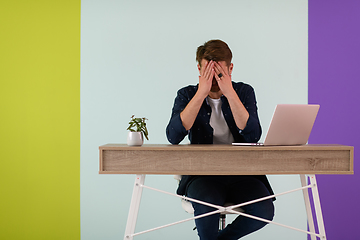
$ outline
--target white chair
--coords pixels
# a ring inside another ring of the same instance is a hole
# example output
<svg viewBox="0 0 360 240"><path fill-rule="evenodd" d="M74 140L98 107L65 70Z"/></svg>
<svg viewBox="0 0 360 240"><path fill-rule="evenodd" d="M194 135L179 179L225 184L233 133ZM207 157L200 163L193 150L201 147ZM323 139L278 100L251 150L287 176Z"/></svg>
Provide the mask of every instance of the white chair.
<svg viewBox="0 0 360 240"><path fill-rule="evenodd" d="M181 205L182 207L187 213L194 214L194 210L191 202L185 199L181 199ZM219 222L220 220L219 229L220 231L226 227L226 214L234 214L233 212L229 212L225 211L225 212L220 213L220 217ZM180 182L182 175L174 175L174 179L178 180L178 182ZM232 210L239 212L244 212L244 210L240 208L235 208ZM233 203L225 203L223 207L228 207L234 205Z"/></svg>

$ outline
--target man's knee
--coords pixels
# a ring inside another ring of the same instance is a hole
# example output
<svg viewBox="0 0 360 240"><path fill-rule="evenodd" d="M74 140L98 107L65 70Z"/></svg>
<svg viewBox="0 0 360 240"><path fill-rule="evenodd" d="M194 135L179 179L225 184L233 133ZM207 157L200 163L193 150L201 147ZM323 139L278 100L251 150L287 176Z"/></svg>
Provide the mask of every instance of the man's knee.
<svg viewBox="0 0 360 240"><path fill-rule="evenodd" d="M274 217L275 210L273 202L270 198L269 200L264 201L261 207L261 217L267 220L272 221Z"/></svg>
<svg viewBox="0 0 360 240"><path fill-rule="evenodd" d="M245 212L251 215L265 219L271 221L273 220L275 210L274 207L272 200L268 199L270 200L267 200L252 204L247 207L244 208Z"/></svg>

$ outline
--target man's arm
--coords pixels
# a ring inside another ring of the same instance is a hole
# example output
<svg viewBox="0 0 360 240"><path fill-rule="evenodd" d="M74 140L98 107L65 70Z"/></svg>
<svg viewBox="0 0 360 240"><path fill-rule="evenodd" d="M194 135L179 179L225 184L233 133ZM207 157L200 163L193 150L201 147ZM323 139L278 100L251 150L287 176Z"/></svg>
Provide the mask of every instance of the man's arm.
<svg viewBox="0 0 360 240"><path fill-rule="evenodd" d="M186 130L192 129L191 128L196 118L199 111L204 100L204 99L200 94L196 93L195 95L188 104L184 110L180 113L180 117L182 122L182 124Z"/></svg>
<svg viewBox="0 0 360 240"><path fill-rule="evenodd" d="M175 98L170 119L168 124L166 128L166 133L168 140L171 144L179 144L184 138L188 133L188 132L184 127L181 120L180 115L181 112L183 111L190 101L189 90L187 90L190 86L189 87L178 90L176 98Z"/></svg>
<svg viewBox="0 0 360 240"><path fill-rule="evenodd" d="M236 124L238 128L242 130L245 128L249 118L249 114L248 112L240 100L238 96L234 90L230 93L227 95L225 95L228 100L234 119Z"/></svg>
<svg viewBox="0 0 360 240"><path fill-rule="evenodd" d="M234 119L236 124L239 129L243 130L246 126L247 122L249 118L249 114L248 112L240 100L239 97L235 91L232 84L231 77L228 71L221 66L221 65L216 62L215 61L214 67L215 65L215 77L218 82L219 87L221 90L223 94L228 100ZM221 72L222 76L220 79L218 76Z"/></svg>
<svg viewBox="0 0 360 240"><path fill-rule="evenodd" d="M201 69L199 79L199 86L197 91L195 95L191 100L186 107L180 114L180 116L182 123L186 130L188 130L192 127L204 100L208 95L210 91L212 84L212 80L214 76L214 63L215 62L211 61L205 64Z"/></svg>

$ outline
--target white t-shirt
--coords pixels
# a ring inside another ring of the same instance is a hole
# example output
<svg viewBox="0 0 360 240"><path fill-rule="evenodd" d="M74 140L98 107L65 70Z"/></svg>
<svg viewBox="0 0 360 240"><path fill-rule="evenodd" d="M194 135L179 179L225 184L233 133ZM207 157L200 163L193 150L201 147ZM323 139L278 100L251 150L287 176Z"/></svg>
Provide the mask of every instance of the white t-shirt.
<svg viewBox="0 0 360 240"><path fill-rule="evenodd" d="M213 129L213 143L216 144L230 144L235 141L234 140L234 139L227 124L221 109L222 102L221 99L213 99L209 97L206 98L208 102L211 107L212 111L210 119L210 125Z"/></svg>

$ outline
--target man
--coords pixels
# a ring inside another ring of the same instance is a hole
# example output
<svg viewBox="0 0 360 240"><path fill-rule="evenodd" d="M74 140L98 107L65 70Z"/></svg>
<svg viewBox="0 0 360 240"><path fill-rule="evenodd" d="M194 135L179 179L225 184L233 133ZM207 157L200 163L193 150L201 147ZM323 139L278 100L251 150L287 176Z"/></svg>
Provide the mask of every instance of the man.
<svg viewBox="0 0 360 240"><path fill-rule="evenodd" d="M199 73L199 84L195 86L190 85L179 90L173 106L171 118L167 127L166 131L169 142L173 144L179 144L188 134L191 144L230 144L234 142L257 142L261 135L261 128L258 117L255 94L253 88L249 85L241 82L237 83L232 82L231 75L233 70L232 55L231 51L227 44L220 40L211 40L198 47L196 57ZM176 194L184 195L196 199L218 205L223 205L227 202L238 204L274 194L272 190L266 176L183 176ZM195 220L200 240L235 240L262 228L266 223L246 217L239 216L222 231L218 231L219 221L219 213ZM273 200L270 199L242 207L245 213L272 220L274 212ZM192 201L195 216L216 210L215 209Z"/></svg>

